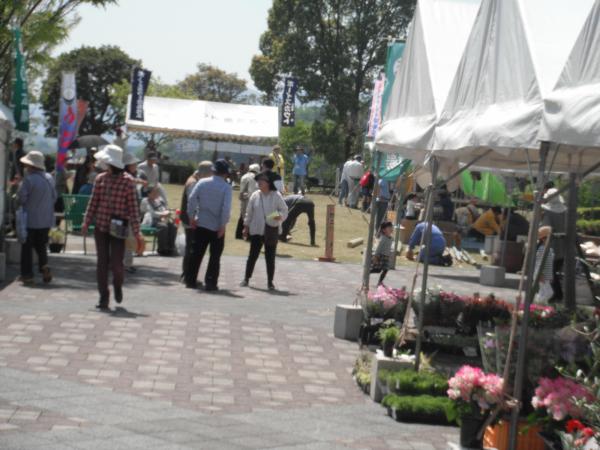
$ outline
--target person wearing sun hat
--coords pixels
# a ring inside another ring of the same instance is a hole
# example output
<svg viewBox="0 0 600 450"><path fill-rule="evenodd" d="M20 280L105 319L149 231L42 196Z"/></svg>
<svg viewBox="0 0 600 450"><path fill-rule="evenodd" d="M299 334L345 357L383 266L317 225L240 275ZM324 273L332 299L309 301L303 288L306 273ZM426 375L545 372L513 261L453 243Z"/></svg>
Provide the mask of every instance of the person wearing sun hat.
<svg viewBox="0 0 600 450"><path fill-rule="evenodd" d="M33 249L37 252L39 269L45 284L52 280L52 275L48 265L47 246L49 229L54 225L54 207L57 197L54 180L52 176L45 171L44 156L41 152L33 150L19 159L24 168L25 176L17 192L17 202L24 210L26 214L26 223L27 235L26 240L22 243L21 254L20 275L19 280L25 284L30 284L34 283L33 264Z"/></svg>
<svg viewBox="0 0 600 450"><path fill-rule="evenodd" d="M563 292L561 284L561 275L564 263L565 251L566 214L567 208L561 195L557 194L558 190L552 186L545 193L543 197L544 201L542 205L543 213L541 225L551 227L552 231L552 241L551 246L554 253L553 276L551 284L554 294L549 302L561 302L563 299Z"/></svg>
<svg viewBox="0 0 600 450"><path fill-rule="evenodd" d="M106 146L93 156L107 166L107 171L97 176L85 216L81 233L87 234L90 224L95 223L94 235L97 255L97 281L100 298L96 307L105 312L109 309L110 292L108 285L108 268L112 269L113 278L114 296L117 303L121 303L123 299L122 287L124 278L124 256L126 236L119 230L124 230L130 225L139 244L143 242L140 232L139 212L135 188L135 183L133 177L124 171L123 152L121 148L112 144Z"/></svg>

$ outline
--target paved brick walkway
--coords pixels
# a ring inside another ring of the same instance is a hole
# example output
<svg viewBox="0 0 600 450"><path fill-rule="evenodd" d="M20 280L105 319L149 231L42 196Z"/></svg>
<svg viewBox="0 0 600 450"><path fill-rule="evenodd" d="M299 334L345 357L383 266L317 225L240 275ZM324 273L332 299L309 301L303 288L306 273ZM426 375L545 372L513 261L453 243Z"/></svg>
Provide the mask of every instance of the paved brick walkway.
<svg viewBox="0 0 600 450"><path fill-rule="evenodd" d="M95 311L94 256L61 255L51 259L56 279L50 286L23 287L14 282L0 292L0 449L93 448L205 448L210 449L265 448L296 449L362 448L445 449L447 440L456 438L456 428L395 423L357 389L349 374L357 353L356 344L334 339L331 334L335 303L351 303L361 274L359 266L278 259L276 284L280 290L272 294L267 291L262 259L250 289L238 287L244 263L242 258L224 257L219 293L212 294L184 289L178 282L181 259L150 257L136 259L139 273L128 277L124 303L109 314ZM479 289L470 282L478 273L439 268L432 270L439 285L465 294ZM389 274L389 285L398 286L409 283L413 271L404 269ZM511 296L511 290L500 290L500 296Z"/></svg>

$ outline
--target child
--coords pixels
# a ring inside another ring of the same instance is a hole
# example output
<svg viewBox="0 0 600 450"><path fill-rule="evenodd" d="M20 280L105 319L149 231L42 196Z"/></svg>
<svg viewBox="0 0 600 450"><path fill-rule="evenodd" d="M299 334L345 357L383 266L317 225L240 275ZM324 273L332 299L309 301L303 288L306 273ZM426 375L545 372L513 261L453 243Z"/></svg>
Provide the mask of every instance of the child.
<svg viewBox="0 0 600 450"><path fill-rule="evenodd" d="M385 221L381 223L378 234L379 241L373 256L372 258L371 273L381 273L379 278L378 285L382 285L385 277L389 268L389 260L391 256L393 243L392 236L394 228L392 223L388 221Z"/></svg>
<svg viewBox="0 0 600 450"><path fill-rule="evenodd" d="M541 274L539 280L538 292L536 298L536 302L541 303L547 303L554 293L551 284L553 277L553 269L554 253L552 248L550 247L543 267L540 267L542 262L542 256L547 243L548 238L552 232L552 228L548 226L539 227L538 234L538 241L536 253L535 268L535 274L541 271Z"/></svg>

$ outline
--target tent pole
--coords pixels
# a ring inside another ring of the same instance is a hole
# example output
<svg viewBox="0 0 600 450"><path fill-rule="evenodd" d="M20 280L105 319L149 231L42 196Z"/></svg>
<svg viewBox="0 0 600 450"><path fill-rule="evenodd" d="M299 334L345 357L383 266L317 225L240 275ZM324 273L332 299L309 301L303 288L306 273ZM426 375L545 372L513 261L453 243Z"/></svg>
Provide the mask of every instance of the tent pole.
<svg viewBox="0 0 600 450"><path fill-rule="evenodd" d="M510 206L506 208L507 212L506 216L506 220L504 236L504 242L502 246L502 252L500 262L500 266L504 268L507 243L507 239L511 214L511 208Z"/></svg>
<svg viewBox="0 0 600 450"><path fill-rule="evenodd" d="M427 288L432 229L433 211L434 198L438 169L438 162L435 156L431 158L431 170L432 182L428 193L427 206L425 215L426 225L424 236L424 246L421 247L416 260L420 260L420 254L424 254L422 279L419 306L418 325L418 331L415 352L415 371L418 372L420 367L420 356L422 344L424 306L427 293Z"/></svg>
<svg viewBox="0 0 600 450"><path fill-rule="evenodd" d="M392 269L395 269L397 256L398 247L400 231L400 218L402 210L404 197L402 189L402 185L406 177L402 174L398 183L397 184L398 188L398 192L396 196L397 205L396 212L395 221L394 225L395 233L391 266Z"/></svg>
<svg viewBox="0 0 600 450"><path fill-rule="evenodd" d="M571 311L575 309L576 305L576 273L575 271L576 265L572 263L575 262L577 241L576 236L577 206L578 191L577 176L575 173L569 173L569 185L568 206L566 217L567 219L564 241L564 260L568 264L563 264L564 284L564 300L566 308Z"/></svg>
<svg viewBox="0 0 600 450"><path fill-rule="evenodd" d="M521 322L519 339L518 344L518 352L515 378L514 383L513 397L517 402L517 406L511 410L511 416L509 440L509 450L516 450L519 417L525 371L525 366L527 349L528 327L528 322L530 314L530 308L535 290L533 288L535 266L537 235L538 228L540 223L541 213L542 193L545 182L545 168L550 146L550 142L546 141L542 141L540 148L540 159L538 171L536 199L534 203L533 216L531 223L531 232L529 233L528 248L527 274L525 291L526 295L523 307L523 314Z"/></svg>
<svg viewBox="0 0 600 450"><path fill-rule="evenodd" d="M376 210L375 195L372 195L371 204L371 208L368 232L367 245L365 252L362 287L363 291L368 293L369 289L370 268L371 264L374 232L374 226L376 215ZM375 151L375 167L376 167L374 179L374 189L378 186L379 174L379 166L381 159L381 151Z"/></svg>

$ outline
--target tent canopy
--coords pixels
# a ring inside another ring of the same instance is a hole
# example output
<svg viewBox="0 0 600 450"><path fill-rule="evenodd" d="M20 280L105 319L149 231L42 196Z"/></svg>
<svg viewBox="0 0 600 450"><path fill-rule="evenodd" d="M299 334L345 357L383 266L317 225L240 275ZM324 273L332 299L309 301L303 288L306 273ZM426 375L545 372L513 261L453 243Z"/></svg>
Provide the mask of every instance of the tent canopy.
<svg viewBox="0 0 600 450"><path fill-rule="evenodd" d="M593 6L593 0L578 0L574 3L557 0L483 0L461 61L436 128L434 148L439 156L465 162L491 148L496 151L477 163L483 167L526 168L529 163L536 164L538 160L539 138L544 102L551 94ZM566 152L560 152L554 163L553 169L564 171L579 171L588 167L580 161L574 161ZM558 36L555 30L561 30Z"/></svg>
<svg viewBox="0 0 600 450"><path fill-rule="evenodd" d="M560 143L562 149L570 151L573 155L573 159L589 159L588 155L593 152L596 162L600 157L595 151L590 152L590 147L600 147L600 57L600 0L597 0L594 5L579 35L574 47L562 72L554 91L544 99L544 112L542 125L539 136L540 139Z"/></svg>
<svg viewBox="0 0 600 450"><path fill-rule="evenodd" d="M426 150L432 149L434 128L439 113L443 106L478 10L481 0L419 0L402 60L397 69L391 95L385 109L384 123L378 134L376 142L378 149L389 152L397 152L421 165L426 156Z"/></svg>
<svg viewBox="0 0 600 450"><path fill-rule="evenodd" d="M278 107L231 104L194 100L190 100L154 97L144 97L144 122L127 119L126 123L129 131L135 131L155 133L168 133L176 136L224 141L261 142L278 138ZM129 117L129 109L130 99L128 105L127 117Z"/></svg>

